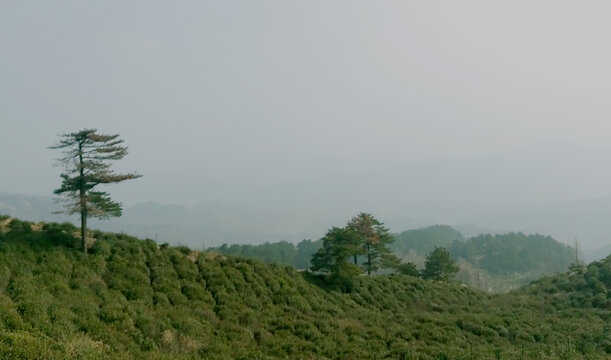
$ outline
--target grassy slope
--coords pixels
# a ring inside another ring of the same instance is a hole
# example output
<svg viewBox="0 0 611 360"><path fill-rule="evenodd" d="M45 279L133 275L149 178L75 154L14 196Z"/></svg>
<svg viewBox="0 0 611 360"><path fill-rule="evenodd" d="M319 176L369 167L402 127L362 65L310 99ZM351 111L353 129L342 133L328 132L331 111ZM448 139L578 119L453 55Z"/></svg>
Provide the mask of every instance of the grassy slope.
<svg viewBox="0 0 611 360"><path fill-rule="evenodd" d="M88 258L69 247L73 239L59 225L47 226L45 231L33 232L18 225L0 238L0 359L93 359L116 358L165 359L262 359L283 358L306 359L453 359L458 358L607 359L610 351L608 303L579 310L566 302L555 306L545 295L544 286L493 297L460 285L426 281L406 276L361 277L352 293L344 294L325 288L317 277L282 266L268 265L252 260L190 252L186 249L160 248L152 241L142 241L127 236L97 233L97 240Z"/></svg>

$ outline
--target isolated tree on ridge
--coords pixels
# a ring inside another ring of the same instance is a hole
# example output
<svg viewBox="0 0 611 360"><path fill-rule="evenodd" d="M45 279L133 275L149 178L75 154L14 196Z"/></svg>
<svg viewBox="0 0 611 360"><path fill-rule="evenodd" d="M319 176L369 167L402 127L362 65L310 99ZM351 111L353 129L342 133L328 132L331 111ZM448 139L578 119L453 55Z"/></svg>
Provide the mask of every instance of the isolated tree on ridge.
<svg viewBox="0 0 611 360"><path fill-rule="evenodd" d="M357 262L357 255L363 254L367 257L364 266L368 275L376 271L379 267L388 268L395 268L399 263L399 259L386 246L394 241L393 237L384 226L385 225L370 214L364 213L360 213L349 221L346 228L356 233L360 241L361 248L353 254L355 265Z"/></svg>
<svg viewBox="0 0 611 360"><path fill-rule="evenodd" d="M98 134L96 129L85 129L78 132L63 134L58 144L50 147L50 149L61 149L63 156L57 160L57 164L63 166L64 171L61 175L62 183L58 189L54 190L54 194L61 196L64 209L57 212L67 214L80 214L81 222L81 237L84 254L87 254L86 235L87 217L92 216L100 219L121 216L122 212L122 207L120 203L112 201L108 193L100 191L93 191L96 185L116 183L142 176L134 173L124 174L116 174L111 170L108 161L122 159L127 153L127 147L123 146L123 140L118 139L119 135L108 135Z"/></svg>

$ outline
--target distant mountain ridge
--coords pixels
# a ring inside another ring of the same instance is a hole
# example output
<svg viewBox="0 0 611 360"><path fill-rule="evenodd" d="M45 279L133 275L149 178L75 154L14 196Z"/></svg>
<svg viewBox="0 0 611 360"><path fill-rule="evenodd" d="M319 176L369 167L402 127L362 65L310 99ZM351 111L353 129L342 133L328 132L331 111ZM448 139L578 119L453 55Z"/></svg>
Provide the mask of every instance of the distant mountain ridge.
<svg viewBox="0 0 611 360"><path fill-rule="evenodd" d="M316 214L300 214L251 206L237 202L221 201L206 201L191 207L180 205L166 205L153 202L139 203L125 209L122 217L103 221L91 220L90 227L107 231L124 232L154 239L161 243L182 244L197 248L219 246L223 244L258 244L285 240L295 244L303 239L318 239L331 225L346 222L344 218L331 218ZM495 234L512 232L537 233L549 235L562 242L572 245L577 235L587 263L611 255L611 221L611 198L568 202L504 214L493 214L451 226L466 238L484 234ZM0 212L31 221L78 222L78 217L52 214L58 207L51 196L16 195L0 192ZM414 229L435 224L429 220L416 217L391 217L387 220L382 219L393 232L398 233L409 228ZM595 239L599 246L588 245L587 239Z"/></svg>
<svg viewBox="0 0 611 360"><path fill-rule="evenodd" d="M33 221L54 221L58 222L65 221L69 221L71 217L55 214L52 213L59 209L52 197L42 196L0 193L0 213L6 214L23 219L27 219Z"/></svg>
<svg viewBox="0 0 611 360"><path fill-rule="evenodd" d="M611 197L600 197L602 198L583 199L560 202L538 206L533 206L520 209L510 209L501 213L493 213L469 219L470 223L485 225L485 227L497 229L506 229L502 232L517 232L546 234L564 243L573 245L576 239L582 249L602 249L611 245ZM585 260L590 261L606 257L610 252L601 253L594 258L588 258Z"/></svg>
<svg viewBox="0 0 611 360"><path fill-rule="evenodd" d="M224 243L246 243L259 244L269 241L280 241L284 240L295 241L319 236L328 225L324 220L314 217L300 216L286 212L259 208L236 202L208 201L189 207L181 205L167 205L151 202L139 203L125 209L121 217L102 221L93 219L89 221L90 227L106 231L131 233L141 237L154 239L161 243L180 244L198 248L220 245ZM16 217L33 221L60 222L69 221L77 224L79 217L53 214L59 207L54 201L52 197L8 194L0 193L0 212Z"/></svg>

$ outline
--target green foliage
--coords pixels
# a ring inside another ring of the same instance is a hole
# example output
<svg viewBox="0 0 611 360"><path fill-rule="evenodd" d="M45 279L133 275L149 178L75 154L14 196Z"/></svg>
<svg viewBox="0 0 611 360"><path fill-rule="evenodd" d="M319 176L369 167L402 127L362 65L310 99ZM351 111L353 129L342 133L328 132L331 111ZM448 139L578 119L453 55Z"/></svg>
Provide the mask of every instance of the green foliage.
<svg viewBox="0 0 611 360"><path fill-rule="evenodd" d="M311 270L329 274L329 280L334 283L344 284L349 286L354 278L361 273L357 265L348 262L348 259L361 250L362 242L357 233L349 229L333 227L327 233L323 239L323 246L313 256L311 262L312 263Z"/></svg>
<svg viewBox="0 0 611 360"><path fill-rule="evenodd" d="M28 233L32 231L31 227L32 225L32 222L22 221L18 219L12 219L9 225L9 230L13 231Z"/></svg>
<svg viewBox="0 0 611 360"><path fill-rule="evenodd" d="M370 214L365 213L361 213L351 219L346 226L346 229L350 230L356 233L361 243L361 249L354 252L355 265L356 264L358 255L362 254L366 261L361 265L368 275L380 268L395 268L399 263L397 257L392 253L388 247L394 240L383 224Z"/></svg>
<svg viewBox="0 0 611 360"><path fill-rule="evenodd" d="M60 224L52 223L44 224L42 228L47 234L50 241L55 245L69 247L73 247L75 244L75 239L73 235L76 229L74 225L68 222Z"/></svg>
<svg viewBox="0 0 611 360"><path fill-rule="evenodd" d="M322 247L322 240L318 240L314 241L306 239L297 244L297 256L293 265L297 269L310 269L310 261L313 255L317 251Z"/></svg>
<svg viewBox="0 0 611 360"><path fill-rule="evenodd" d="M450 256L450 254L447 249L437 247L426 257L425 266L422 272L422 276L426 279L443 280L449 280L459 269Z"/></svg>
<svg viewBox="0 0 611 360"><path fill-rule="evenodd" d="M415 264L410 262L406 262L398 265L396 269L401 274L408 275L416 277L420 277L420 272L417 268Z"/></svg>
<svg viewBox="0 0 611 360"><path fill-rule="evenodd" d="M611 259L591 264L582 272L547 278L510 294L491 296L453 282L439 283L402 275L351 277L350 292L333 291L318 274L297 271L287 266L265 264L255 260L159 246L149 240L138 240L123 234L95 233L96 241L88 258L53 238L71 233L58 224L48 224L40 231L18 227L0 236L0 358L13 359L290 359L492 359L608 359L611 352L609 333L608 285ZM350 237L345 229L331 230L332 238L340 235ZM336 263L353 265L346 261Z"/></svg>

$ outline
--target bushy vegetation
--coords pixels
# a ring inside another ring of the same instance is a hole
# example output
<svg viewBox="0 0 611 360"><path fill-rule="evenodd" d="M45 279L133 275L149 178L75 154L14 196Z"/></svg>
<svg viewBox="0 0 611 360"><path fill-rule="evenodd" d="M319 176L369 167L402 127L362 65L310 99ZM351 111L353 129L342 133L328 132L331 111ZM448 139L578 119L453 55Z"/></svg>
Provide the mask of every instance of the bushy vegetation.
<svg viewBox="0 0 611 360"><path fill-rule="evenodd" d="M426 279L443 280L448 280L454 276L459 269L451 258L449 252L444 248L437 247L427 256L424 269L422 271L422 277Z"/></svg>
<svg viewBox="0 0 611 360"><path fill-rule="evenodd" d="M518 292L496 296L491 296L460 284L425 280L405 275L357 276L350 292L340 292L332 289L317 275L280 265L268 265L255 260L191 251L186 248L159 247L153 240L140 240L121 234L94 233L95 241L87 258L75 248L74 227L68 224L50 224L32 229L31 223L13 220L10 231L0 235L0 358L7 359L292 359L606 359L611 355L608 302L599 302L600 294L608 294L610 258L583 271L544 280ZM549 290L550 283L558 288L557 293ZM581 296L588 307L581 308ZM559 285L560 280L574 285Z"/></svg>

